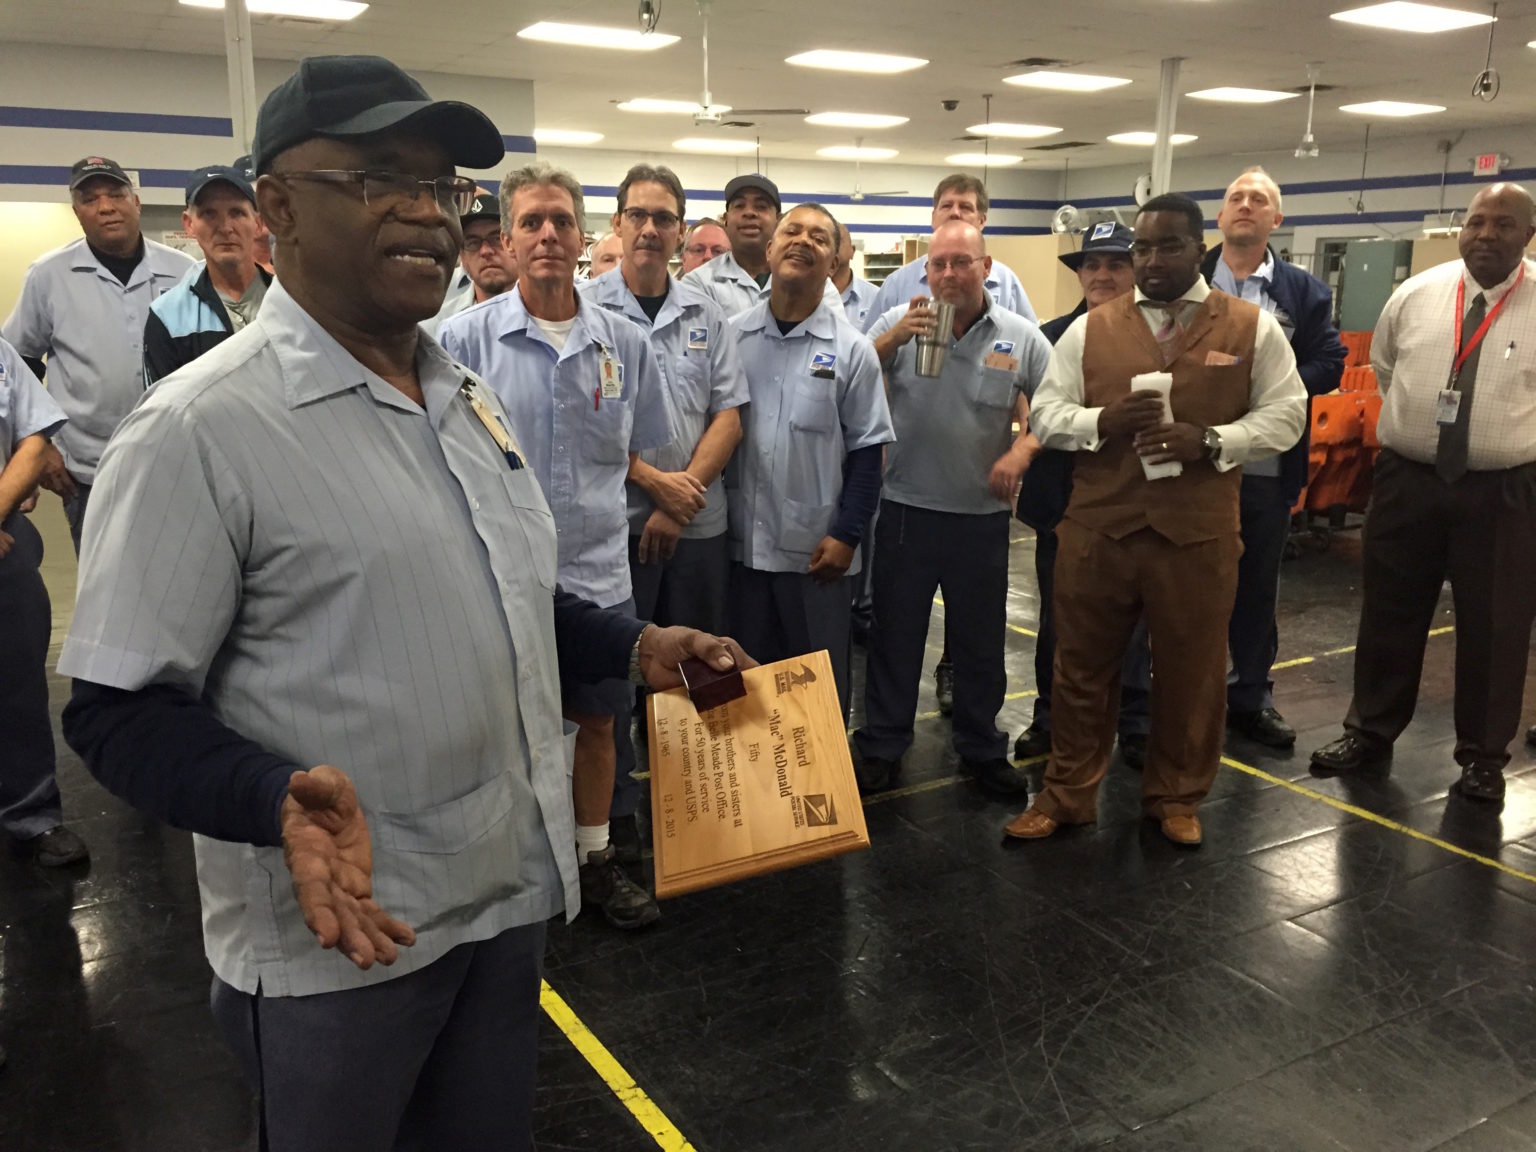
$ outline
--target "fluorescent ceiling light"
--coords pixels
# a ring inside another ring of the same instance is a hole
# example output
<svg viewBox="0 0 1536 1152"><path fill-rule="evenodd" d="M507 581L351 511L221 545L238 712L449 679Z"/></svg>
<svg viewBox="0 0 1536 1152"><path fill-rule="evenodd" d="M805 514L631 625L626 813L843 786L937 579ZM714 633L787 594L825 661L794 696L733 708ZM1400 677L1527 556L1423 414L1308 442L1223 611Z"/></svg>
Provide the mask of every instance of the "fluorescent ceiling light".
<svg viewBox="0 0 1536 1152"><path fill-rule="evenodd" d="M1152 147L1156 145L1156 133L1149 131L1133 131L1113 134L1105 138L1108 142L1125 145ZM1197 135L1174 133L1171 137L1171 144L1178 145L1189 143L1198 139Z"/></svg>
<svg viewBox="0 0 1536 1152"><path fill-rule="evenodd" d="M1431 104L1385 100L1366 102L1340 106L1340 111L1358 115L1400 118L1446 111L1445 107Z"/></svg>
<svg viewBox="0 0 1536 1152"><path fill-rule="evenodd" d="M369 4L345 0L246 0L249 13L260 15L274 15L323 20L344 21L353 19L368 8ZM218 10L224 8L224 0L179 0L183 6Z"/></svg>
<svg viewBox="0 0 1536 1152"><path fill-rule="evenodd" d="M1020 155L1001 153L989 153L972 152L952 154L946 157L946 163L961 167L992 167L1005 166L1017 163L1023 159Z"/></svg>
<svg viewBox="0 0 1536 1152"><path fill-rule="evenodd" d="M533 135L536 142L540 144L579 146L595 144L604 138L602 133L590 131L553 128L535 128Z"/></svg>
<svg viewBox="0 0 1536 1152"><path fill-rule="evenodd" d="M662 48L677 42L678 36L659 33L642 33L635 29L555 22L539 22L521 29L516 35L520 38L585 48L649 51Z"/></svg>
<svg viewBox="0 0 1536 1152"><path fill-rule="evenodd" d="M1493 15L1400 0L1332 13L1330 18L1337 21L1386 30L1420 33L1436 33L1469 28L1494 22Z"/></svg>
<svg viewBox="0 0 1536 1152"><path fill-rule="evenodd" d="M1060 127L1021 123L999 122L990 122L970 126L965 130L969 133L982 136L1027 139L1040 138L1062 132Z"/></svg>
<svg viewBox="0 0 1536 1152"><path fill-rule="evenodd" d="M1132 83L1129 79L1099 75L1063 72L1051 70L1041 70L1005 77L1003 82L1022 87L1069 92L1095 92Z"/></svg>
<svg viewBox="0 0 1536 1152"><path fill-rule="evenodd" d="M898 150L889 148L840 145L836 145L817 149L817 155L828 159L851 160L874 160L889 159L898 155Z"/></svg>
<svg viewBox="0 0 1536 1152"><path fill-rule="evenodd" d="M881 129L895 127L909 122L909 118L905 116L849 112L824 112L805 117L805 122L810 125L862 129Z"/></svg>
<svg viewBox="0 0 1536 1152"><path fill-rule="evenodd" d="M753 152L756 146L754 141L713 135L705 136L686 137L673 142L672 147L676 150L688 152L728 154L740 154Z"/></svg>
<svg viewBox="0 0 1536 1152"><path fill-rule="evenodd" d="M620 102L616 106L619 110L636 113L698 115L702 108L697 102L664 99L636 98ZM711 106L711 111L722 113L731 112L731 106L717 104Z"/></svg>
<svg viewBox="0 0 1536 1152"><path fill-rule="evenodd" d="M798 66L863 73L890 74L910 71L925 66L930 61L920 58L853 51L818 49L797 54L786 58L785 63Z"/></svg>
<svg viewBox="0 0 1536 1152"><path fill-rule="evenodd" d="M1295 98L1301 93L1238 87L1219 87L1187 93L1188 98L1210 101L1246 104L1267 104Z"/></svg>

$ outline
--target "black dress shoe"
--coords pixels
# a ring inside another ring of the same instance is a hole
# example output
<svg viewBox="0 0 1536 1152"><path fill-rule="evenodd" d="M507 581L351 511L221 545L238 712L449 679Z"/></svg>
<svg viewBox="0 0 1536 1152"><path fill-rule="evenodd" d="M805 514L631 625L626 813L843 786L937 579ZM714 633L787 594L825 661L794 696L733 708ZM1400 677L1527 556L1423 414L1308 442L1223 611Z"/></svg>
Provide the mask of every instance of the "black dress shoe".
<svg viewBox="0 0 1536 1152"><path fill-rule="evenodd" d="M1028 795L1029 779L1026 770L1016 767L1003 757L993 759L985 760L961 759L961 767L965 773L974 777L985 790L1001 795L1012 796Z"/></svg>
<svg viewBox="0 0 1536 1152"><path fill-rule="evenodd" d="M1467 799L1486 802L1501 802L1505 796L1505 781L1501 766L1487 762L1475 762L1464 767L1458 781L1452 785L1452 790Z"/></svg>
<svg viewBox="0 0 1536 1152"><path fill-rule="evenodd" d="M1525 742L1529 747L1536 748L1536 726L1534 726L1526 732Z"/></svg>
<svg viewBox="0 0 1536 1152"><path fill-rule="evenodd" d="M1020 734L1015 743L1014 754L1016 760L1027 760L1049 755L1051 748L1051 735L1049 730L1039 728L1036 724L1032 724Z"/></svg>
<svg viewBox="0 0 1536 1152"><path fill-rule="evenodd" d="M642 840L638 828L636 814L610 817L610 843L614 850L616 860L622 864L630 865L639 863L642 858Z"/></svg>
<svg viewBox="0 0 1536 1152"><path fill-rule="evenodd" d="M1120 733L1119 742L1121 757L1124 764L1131 769L1139 771L1143 769L1147 754L1148 736L1144 734Z"/></svg>
<svg viewBox="0 0 1536 1152"><path fill-rule="evenodd" d="M36 863L45 867L60 867L90 859L88 847L78 835L66 827L60 825L23 842L24 850L31 854Z"/></svg>
<svg viewBox="0 0 1536 1152"><path fill-rule="evenodd" d="M854 757L854 765L856 781L860 794L865 795L890 789L900 769L900 761L858 755Z"/></svg>
<svg viewBox="0 0 1536 1152"><path fill-rule="evenodd" d="M1352 734L1347 734L1341 738L1314 751L1309 759L1313 768L1326 774L1342 773L1378 767L1390 764L1392 757L1391 746L1383 746Z"/></svg>
<svg viewBox="0 0 1536 1152"><path fill-rule="evenodd" d="M1292 749L1296 741L1296 732L1274 708L1270 707L1254 712L1229 712L1227 722L1228 728L1251 740L1268 747L1283 750Z"/></svg>

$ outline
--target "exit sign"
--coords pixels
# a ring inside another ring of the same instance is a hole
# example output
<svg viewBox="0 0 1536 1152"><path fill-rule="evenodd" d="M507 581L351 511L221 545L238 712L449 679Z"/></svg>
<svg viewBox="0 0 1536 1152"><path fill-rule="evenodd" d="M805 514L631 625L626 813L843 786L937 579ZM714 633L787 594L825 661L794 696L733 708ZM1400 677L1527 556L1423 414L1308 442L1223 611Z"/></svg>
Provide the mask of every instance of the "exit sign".
<svg viewBox="0 0 1536 1152"><path fill-rule="evenodd" d="M1477 155L1474 160L1473 174L1480 177L1498 175L1502 170L1506 161L1502 153L1495 152Z"/></svg>

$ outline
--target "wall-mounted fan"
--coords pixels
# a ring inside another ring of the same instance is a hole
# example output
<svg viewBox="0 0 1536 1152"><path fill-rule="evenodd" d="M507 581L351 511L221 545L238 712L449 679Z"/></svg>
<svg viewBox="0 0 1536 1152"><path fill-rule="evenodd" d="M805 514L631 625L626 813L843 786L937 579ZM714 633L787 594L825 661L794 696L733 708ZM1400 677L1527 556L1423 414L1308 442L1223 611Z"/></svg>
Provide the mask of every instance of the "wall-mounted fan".
<svg viewBox="0 0 1536 1152"><path fill-rule="evenodd" d="M1063 204L1053 215L1051 226L1052 232L1059 234L1074 234L1086 231L1096 224L1107 222L1121 223L1121 213L1115 208L1078 208L1070 204Z"/></svg>

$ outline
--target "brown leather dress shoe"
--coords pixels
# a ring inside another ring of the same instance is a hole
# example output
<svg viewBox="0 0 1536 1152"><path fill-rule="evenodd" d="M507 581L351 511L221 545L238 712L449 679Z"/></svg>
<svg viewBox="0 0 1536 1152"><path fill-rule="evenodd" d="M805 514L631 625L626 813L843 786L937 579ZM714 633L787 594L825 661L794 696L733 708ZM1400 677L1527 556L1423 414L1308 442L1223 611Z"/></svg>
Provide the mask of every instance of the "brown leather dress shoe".
<svg viewBox="0 0 1536 1152"><path fill-rule="evenodd" d="M1161 822L1161 830L1164 836L1176 845L1187 847L1198 847L1203 839L1201 825L1197 815L1176 815L1163 818Z"/></svg>
<svg viewBox="0 0 1536 1152"><path fill-rule="evenodd" d="M1029 840L1043 839L1053 834L1059 826L1058 822L1036 808L1030 807L1017 816L1004 827L1005 835L1011 838Z"/></svg>

